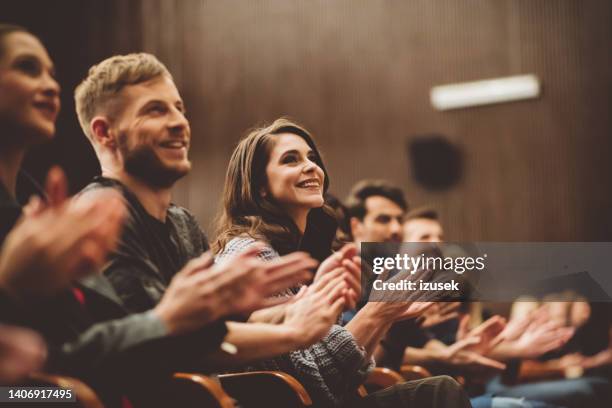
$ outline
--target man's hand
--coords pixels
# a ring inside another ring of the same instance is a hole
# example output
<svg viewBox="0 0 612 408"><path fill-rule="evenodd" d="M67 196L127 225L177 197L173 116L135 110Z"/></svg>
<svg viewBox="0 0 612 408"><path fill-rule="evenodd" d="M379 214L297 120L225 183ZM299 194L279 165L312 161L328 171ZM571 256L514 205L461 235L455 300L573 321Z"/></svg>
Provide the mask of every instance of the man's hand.
<svg viewBox="0 0 612 408"><path fill-rule="evenodd" d="M248 313L261 308L269 307L292 299L284 296L271 297L286 289L306 280L311 276L309 270L316 267L317 262L303 253L293 253L272 261L265 261L255 257L261 249L261 245L253 245L246 250L225 262L213 265L213 258L210 253L206 253L190 262L174 277L159 304L155 307L154 312L166 325L172 334L185 333L199 328L208 323L226 315Z"/></svg>
<svg viewBox="0 0 612 408"><path fill-rule="evenodd" d="M504 338L508 341L513 341L518 339L527 329L530 325L535 326L542 324L550 320L550 315L547 307L543 305L523 316L510 319L507 324L503 332Z"/></svg>
<svg viewBox="0 0 612 408"><path fill-rule="evenodd" d="M223 295L223 301L227 306L226 314L236 314L249 313L256 310L273 306L289 301L292 297L284 296L275 296L290 288L306 281L312 277L311 270L317 267L317 261L304 252L295 252L270 261L263 260L256 257L263 246L253 245L246 250L226 262L214 266L211 271L216 280L217 292Z"/></svg>
<svg viewBox="0 0 612 408"><path fill-rule="evenodd" d="M482 374L485 373L493 374L505 369L506 365L503 363L481 355L475 352L467 350L464 348L459 350L454 350L446 355L446 362L452 366L459 367L463 370L469 372Z"/></svg>
<svg viewBox="0 0 612 408"><path fill-rule="evenodd" d="M419 323L421 328L430 328L459 317L459 313L457 310L461 304L460 302L436 302L433 306L426 311L420 319Z"/></svg>
<svg viewBox="0 0 612 408"><path fill-rule="evenodd" d="M460 340L449 346L446 346L440 343L436 359L444 364L458 369L463 373L468 373L482 377L487 377L498 372L506 367L504 363L498 361L484 356L474 351L468 350L472 347L480 343L481 337L469 337L462 340Z"/></svg>
<svg viewBox="0 0 612 408"><path fill-rule="evenodd" d="M503 341L503 331L506 325L506 321L502 316L497 315L490 318L472 330L468 330L469 315L466 315L461 319L456 338L458 341L470 338L477 338L480 340L476 343L471 345L466 349L485 355Z"/></svg>
<svg viewBox="0 0 612 408"><path fill-rule="evenodd" d="M536 358L550 351L557 349L563 345L573 336L575 329L570 327L560 327L558 323L553 321L542 324L536 324L532 323L518 338L511 343L517 357L524 358Z"/></svg>
<svg viewBox="0 0 612 408"><path fill-rule="evenodd" d="M580 362L580 366L584 369L589 369L612 365L612 349L608 348L592 356L584 357L584 359Z"/></svg>
<svg viewBox="0 0 612 408"><path fill-rule="evenodd" d="M77 206L62 199L56 204L44 206L38 199L32 199L29 209L7 237L0 254L0 286L16 297L22 297L46 295L63 288L93 271L106 260L106 256L115 246L120 233L126 213L124 202L117 192L109 191L97 194L95 199L80 201ZM65 189L65 178L60 170L49 173L54 175L55 188L60 190Z"/></svg>

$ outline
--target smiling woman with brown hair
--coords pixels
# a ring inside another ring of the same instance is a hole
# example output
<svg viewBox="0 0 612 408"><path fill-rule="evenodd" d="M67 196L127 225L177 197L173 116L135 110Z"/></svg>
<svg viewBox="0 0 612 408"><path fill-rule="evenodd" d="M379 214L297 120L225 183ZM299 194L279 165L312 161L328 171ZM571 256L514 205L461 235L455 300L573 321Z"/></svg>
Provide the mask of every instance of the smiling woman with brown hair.
<svg viewBox="0 0 612 408"><path fill-rule="evenodd" d="M323 195L329 187L329 177L318 150L310 133L303 127L282 117L266 127L255 130L242 140L233 153L227 172L223 201L223 208L217 222L217 238L212 248L220 253L233 238L245 235L268 242L281 255L297 250L302 242L306 227L329 231L335 231L333 212L324 204ZM331 242L332 235L318 238ZM327 256L331 254L331 246L323 251Z"/></svg>
<svg viewBox="0 0 612 408"><path fill-rule="evenodd" d="M329 186L329 179L320 154L309 132L294 122L281 118L266 127L254 130L241 141L233 152L227 171L222 211L218 219L217 238L213 246L217 254L217 262L223 262L255 244L259 240L266 244L258 255L265 260L274 260L283 254L305 249L322 261L311 286L301 288L293 300L273 311L259 311L250 317L252 321L280 322L312 297L323 292L335 293L341 290L344 300L332 297L321 307L336 311L339 302L352 308L360 291L360 263L355 245L348 245L332 255L331 246L336 230L333 212L325 207L323 195ZM369 302L345 328L335 324L324 338L312 346L261 362L252 368L284 371L294 376L306 387L317 407L405 407L414 402L423 407L462 407L470 405L459 386L450 378L440 377L400 385L362 399L356 399L356 391L373 363L371 356L375 346L391 324L397 321L419 315L426 308L425 303L409 302ZM445 394L443 399L435 396L439 393Z"/></svg>

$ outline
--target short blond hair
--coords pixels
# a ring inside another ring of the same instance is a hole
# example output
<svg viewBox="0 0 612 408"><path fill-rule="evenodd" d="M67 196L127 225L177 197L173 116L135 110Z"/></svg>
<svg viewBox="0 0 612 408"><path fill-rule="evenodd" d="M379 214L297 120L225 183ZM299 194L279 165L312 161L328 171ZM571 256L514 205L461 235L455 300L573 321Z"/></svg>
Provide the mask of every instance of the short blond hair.
<svg viewBox="0 0 612 408"><path fill-rule="evenodd" d="M133 53L125 55L117 55L106 59L90 68L87 77L76 87L74 95L77 115L80 124L87 137L92 140L89 127L90 122L101 110L106 108L108 103L126 86L142 83L163 75L171 76L167 68L154 55L146 53Z"/></svg>

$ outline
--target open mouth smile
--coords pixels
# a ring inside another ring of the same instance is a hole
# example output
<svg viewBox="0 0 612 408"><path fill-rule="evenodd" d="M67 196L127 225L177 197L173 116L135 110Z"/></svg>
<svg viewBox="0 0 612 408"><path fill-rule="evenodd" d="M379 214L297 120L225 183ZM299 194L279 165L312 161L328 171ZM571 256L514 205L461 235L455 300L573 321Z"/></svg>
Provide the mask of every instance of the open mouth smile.
<svg viewBox="0 0 612 408"><path fill-rule="evenodd" d="M307 179L300 182L296 185L299 188L320 188L321 184L319 180L315 178L309 178L311 179Z"/></svg>
<svg viewBox="0 0 612 408"><path fill-rule="evenodd" d="M58 104L51 101L39 101L33 103L34 107L50 120L55 121L59 110Z"/></svg>
<svg viewBox="0 0 612 408"><path fill-rule="evenodd" d="M160 146L164 148L171 149L178 149L187 148L189 143L185 140L170 140L172 141L167 141L160 143Z"/></svg>

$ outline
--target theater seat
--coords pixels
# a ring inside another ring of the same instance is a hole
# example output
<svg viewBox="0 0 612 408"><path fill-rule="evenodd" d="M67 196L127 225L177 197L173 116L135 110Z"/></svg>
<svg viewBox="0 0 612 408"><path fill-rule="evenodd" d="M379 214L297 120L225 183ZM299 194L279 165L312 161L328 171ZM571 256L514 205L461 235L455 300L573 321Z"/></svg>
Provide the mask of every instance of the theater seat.
<svg viewBox="0 0 612 408"><path fill-rule="evenodd" d="M232 398L228 396L221 386L215 379L201 374L189 373L175 373L173 376L172 391L177 407L188 408L192 407L209 408L234 408L235 404Z"/></svg>
<svg viewBox="0 0 612 408"><path fill-rule="evenodd" d="M407 365L402 366L400 370L400 375L408 381L417 380L433 376L428 370L423 367L415 365Z"/></svg>
<svg viewBox="0 0 612 408"><path fill-rule="evenodd" d="M298 408L307 407L312 405L312 401L309 395L305 389L295 378L288 374L276 371L256 371L233 374L227 374L219 375L219 379L224 390L233 398L237 400L242 408Z"/></svg>
<svg viewBox="0 0 612 408"><path fill-rule="evenodd" d="M374 392L407 381L404 377L395 371L388 368L382 367L376 367L371 370L364 384L368 392Z"/></svg>

